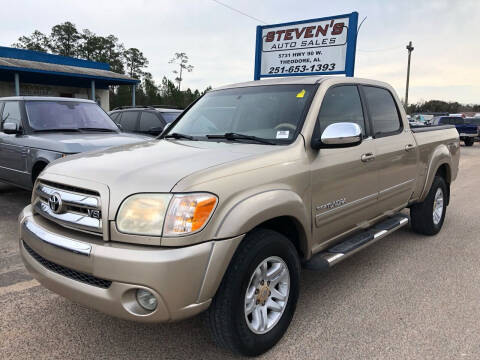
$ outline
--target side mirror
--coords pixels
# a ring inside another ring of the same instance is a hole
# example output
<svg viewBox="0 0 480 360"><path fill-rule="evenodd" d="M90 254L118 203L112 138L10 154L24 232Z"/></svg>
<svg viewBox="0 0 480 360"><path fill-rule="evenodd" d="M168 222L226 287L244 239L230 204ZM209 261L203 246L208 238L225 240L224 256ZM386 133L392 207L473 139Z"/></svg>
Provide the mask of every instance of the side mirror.
<svg viewBox="0 0 480 360"><path fill-rule="evenodd" d="M117 127L118 127L120 131L123 131L123 128L121 124L119 123L115 123Z"/></svg>
<svg viewBox="0 0 480 360"><path fill-rule="evenodd" d="M332 147L346 147L355 146L360 144L362 140L362 129L359 125L355 123L345 122L338 122L330 125L325 129L321 135L320 139L316 138L312 138L312 148L316 149Z"/></svg>
<svg viewBox="0 0 480 360"><path fill-rule="evenodd" d="M17 123L4 123L3 126L3 132L6 134L16 134L20 133L20 131Z"/></svg>

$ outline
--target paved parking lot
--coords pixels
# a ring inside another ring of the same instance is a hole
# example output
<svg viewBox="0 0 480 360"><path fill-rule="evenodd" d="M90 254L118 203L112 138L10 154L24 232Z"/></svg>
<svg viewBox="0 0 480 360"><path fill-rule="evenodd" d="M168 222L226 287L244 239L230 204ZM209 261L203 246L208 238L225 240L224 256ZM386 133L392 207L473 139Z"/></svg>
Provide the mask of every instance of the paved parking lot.
<svg viewBox="0 0 480 360"><path fill-rule="evenodd" d="M451 202L442 232L434 237L422 237L405 228L340 264L327 274L303 271L300 298L296 315L286 335L280 343L262 358L290 359L480 359L480 146L477 142L473 148L462 147L459 178L452 188ZM0 359L52 358L181 359L223 359L232 357L214 346L203 326L201 317L174 324L145 325L116 319L75 304L44 289L27 274L18 255L16 218L21 208L29 203L30 193L0 184Z"/></svg>

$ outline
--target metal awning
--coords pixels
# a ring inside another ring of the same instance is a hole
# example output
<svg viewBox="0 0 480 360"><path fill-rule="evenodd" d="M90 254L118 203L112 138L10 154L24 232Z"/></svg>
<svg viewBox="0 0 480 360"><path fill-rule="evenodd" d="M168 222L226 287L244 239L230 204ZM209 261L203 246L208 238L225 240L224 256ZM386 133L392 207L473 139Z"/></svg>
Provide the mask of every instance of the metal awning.
<svg viewBox="0 0 480 360"><path fill-rule="evenodd" d="M107 70L75 66L49 63L29 60L10 58L0 57L0 70L4 70L22 73L22 72L49 75L54 75L64 77L71 77L92 80L99 80L99 83L104 83L107 85L120 85L124 84L129 85L133 85L139 83L139 80L131 78L126 75L120 74Z"/></svg>
<svg viewBox="0 0 480 360"><path fill-rule="evenodd" d="M111 85L131 85L132 91L132 105L135 105L135 89L140 80L132 78L126 75L110 71L110 64L65 56L50 54L43 52L21 49L5 47L0 46L0 81L14 82L15 90L15 95L20 95L20 83L44 84L48 85L82 87L83 88L90 88L90 97L95 100L95 88L106 89Z"/></svg>

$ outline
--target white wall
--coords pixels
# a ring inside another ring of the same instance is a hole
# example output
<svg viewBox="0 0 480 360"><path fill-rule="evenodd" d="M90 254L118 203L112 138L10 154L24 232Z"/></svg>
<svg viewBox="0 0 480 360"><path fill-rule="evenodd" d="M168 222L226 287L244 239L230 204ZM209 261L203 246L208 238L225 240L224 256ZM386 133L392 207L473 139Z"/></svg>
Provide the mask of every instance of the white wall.
<svg viewBox="0 0 480 360"><path fill-rule="evenodd" d="M35 84L22 83L20 80L20 95L25 96L59 96L67 94L71 94L74 98L89 99L91 98L91 88L84 88ZM97 102L99 102L101 106L105 111L109 111L109 93L108 89L96 89L95 93ZM15 96L15 91L14 82L4 82L0 81L0 97Z"/></svg>

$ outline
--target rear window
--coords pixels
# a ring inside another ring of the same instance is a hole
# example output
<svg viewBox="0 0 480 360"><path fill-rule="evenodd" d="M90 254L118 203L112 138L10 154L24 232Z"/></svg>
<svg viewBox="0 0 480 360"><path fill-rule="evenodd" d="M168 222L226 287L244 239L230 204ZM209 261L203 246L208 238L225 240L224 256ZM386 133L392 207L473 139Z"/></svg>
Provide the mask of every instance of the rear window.
<svg viewBox="0 0 480 360"><path fill-rule="evenodd" d="M440 125L446 125L451 124L450 119L445 117L441 117L443 118L438 118L437 120L437 124Z"/></svg>
<svg viewBox="0 0 480 360"><path fill-rule="evenodd" d="M399 131L401 127L401 122L395 102L391 94L388 90L382 88L369 86L363 86L364 91L368 107L369 114L372 121L375 135L381 135L390 134Z"/></svg>
<svg viewBox="0 0 480 360"><path fill-rule="evenodd" d="M140 120L139 130L145 132L160 128L162 127L162 124L158 117L153 113L144 111L141 115Z"/></svg>
<svg viewBox="0 0 480 360"><path fill-rule="evenodd" d="M177 119L181 112L162 112L161 114L163 118L166 122L166 123L170 123Z"/></svg>
<svg viewBox="0 0 480 360"><path fill-rule="evenodd" d="M463 125L465 123L463 118L459 117L450 118L452 119L452 122L451 123L455 125Z"/></svg>
<svg viewBox="0 0 480 360"><path fill-rule="evenodd" d="M121 124L122 128L122 130L127 131L134 131L136 130L137 120L139 112L137 111L126 111L122 113L122 116L119 123Z"/></svg>

